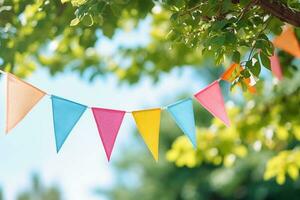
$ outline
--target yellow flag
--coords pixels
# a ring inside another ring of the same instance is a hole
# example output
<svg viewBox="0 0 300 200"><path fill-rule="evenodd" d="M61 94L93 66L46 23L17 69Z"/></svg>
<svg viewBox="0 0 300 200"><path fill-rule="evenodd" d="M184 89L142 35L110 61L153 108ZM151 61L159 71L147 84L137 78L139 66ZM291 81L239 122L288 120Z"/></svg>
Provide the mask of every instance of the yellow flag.
<svg viewBox="0 0 300 200"><path fill-rule="evenodd" d="M160 121L161 109L157 108L158 109L143 110L139 111L135 111L133 112L133 116L137 125L137 127L146 144L147 145L155 160L158 161L158 155L159 137Z"/></svg>
<svg viewBox="0 0 300 200"><path fill-rule="evenodd" d="M7 133L17 125L45 94L44 92L25 82L19 79L13 75L11 74L7 74L7 100L6 104L7 108L6 118L6 133Z"/></svg>

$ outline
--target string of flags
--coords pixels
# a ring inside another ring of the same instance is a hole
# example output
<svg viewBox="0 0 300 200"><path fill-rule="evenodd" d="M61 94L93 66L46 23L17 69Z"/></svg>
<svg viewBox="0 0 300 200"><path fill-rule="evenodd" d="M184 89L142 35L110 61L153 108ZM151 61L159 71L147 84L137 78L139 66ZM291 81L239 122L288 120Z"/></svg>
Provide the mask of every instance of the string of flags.
<svg viewBox="0 0 300 200"><path fill-rule="evenodd" d="M46 96L50 96L52 104L52 110L55 140L57 153L59 152L72 130L86 110L91 110L108 160L109 162L117 136L124 118L125 114L132 114L138 130L154 159L158 162L160 120L162 110L166 110L174 120L177 125L188 138L195 149L197 148L195 122L193 104L191 97L184 99L162 108L157 108L128 112L130 111L108 109L104 108L90 107L64 98L49 94L9 73L0 70L1 73L6 75L6 122L5 133L10 132L31 110L40 100ZM230 127L230 121L225 108L225 104L219 83L221 80L229 82L232 82L232 76L233 72L238 73L243 69L239 64L232 64L223 74L220 78L195 94L194 97L201 105L215 117L221 120L226 126ZM282 35L275 39L274 45L288 52L293 52L289 48L296 48L294 44L297 40L291 28L288 28ZM282 75L279 58L275 55L270 58L272 73L281 81ZM255 93L255 86L250 83L251 81L246 78L245 83L248 89L251 93ZM286 46L282 37L287 37L288 34L291 46ZM293 56L300 56L300 49L298 45L299 54Z"/></svg>

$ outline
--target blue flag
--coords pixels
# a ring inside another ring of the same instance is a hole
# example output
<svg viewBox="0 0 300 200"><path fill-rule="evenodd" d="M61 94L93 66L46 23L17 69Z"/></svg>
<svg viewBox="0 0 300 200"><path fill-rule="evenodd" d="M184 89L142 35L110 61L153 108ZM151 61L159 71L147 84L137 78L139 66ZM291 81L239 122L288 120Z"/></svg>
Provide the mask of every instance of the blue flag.
<svg viewBox="0 0 300 200"><path fill-rule="evenodd" d="M196 134L195 123L193 107L192 100L191 98L188 98L168 106L167 109L177 124L188 137L195 148L196 148L197 144L196 139Z"/></svg>
<svg viewBox="0 0 300 200"><path fill-rule="evenodd" d="M60 149L73 128L76 124L86 109L88 107L62 98L55 96L51 95L52 103L53 119L56 145L56 149L58 153Z"/></svg>

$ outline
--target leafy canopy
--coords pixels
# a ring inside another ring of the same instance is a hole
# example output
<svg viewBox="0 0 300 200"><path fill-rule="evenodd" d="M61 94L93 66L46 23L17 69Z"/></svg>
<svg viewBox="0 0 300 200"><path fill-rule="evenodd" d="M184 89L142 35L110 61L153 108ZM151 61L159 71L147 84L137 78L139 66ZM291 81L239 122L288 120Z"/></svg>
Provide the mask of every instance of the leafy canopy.
<svg viewBox="0 0 300 200"><path fill-rule="evenodd" d="M66 70L73 70L82 74L87 73L91 79L109 72L113 73L121 80L125 80L132 83L138 81L142 75L148 75L156 80L162 71L166 72L175 67L190 66L199 68L203 60L209 59L214 60L216 65L224 64L228 65L232 62L240 63L243 67L242 73L234 77L233 85L251 76L258 77L262 67L270 68L269 56L273 55L274 49L270 38L281 33L284 23L274 16L267 13L264 9L248 0L235 1L227 0L222 1L214 0L199 1L195 0L164 0L160 1L144 0L71 0L51 1L47 0L31 1L22 1L9 0L1 1L0 18L0 42L1 46L0 59L1 68L15 72L19 75L24 76L36 69L37 65L47 67L52 74ZM103 38L114 39L118 31L125 32L144 22L147 17L151 22L148 43L144 45L124 46L118 45L116 51L111 56L104 53L105 49L98 49L97 42ZM280 1L296 11L299 7L298 1Z"/></svg>

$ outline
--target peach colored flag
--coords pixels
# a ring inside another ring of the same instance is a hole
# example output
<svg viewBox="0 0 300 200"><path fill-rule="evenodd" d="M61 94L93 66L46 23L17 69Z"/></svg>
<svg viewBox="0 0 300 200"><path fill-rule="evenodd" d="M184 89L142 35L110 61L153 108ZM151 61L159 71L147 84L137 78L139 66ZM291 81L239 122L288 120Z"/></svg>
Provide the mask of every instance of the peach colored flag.
<svg viewBox="0 0 300 200"><path fill-rule="evenodd" d="M300 48L299 43L295 35L293 27L287 27L286 30L283 31L282 34L275 38L273 41L274 46L285 51L290 54L296 57L300 58Z"/></svg>
<svg viewBox="0 0 300 200"><path fill-rule="evenodd" d="M23 81L11 74L7 73L7 86L6 119L6 133L7 133L15 127L27 114L39 101L45 94L46 93L37 88Z"/></svg>

